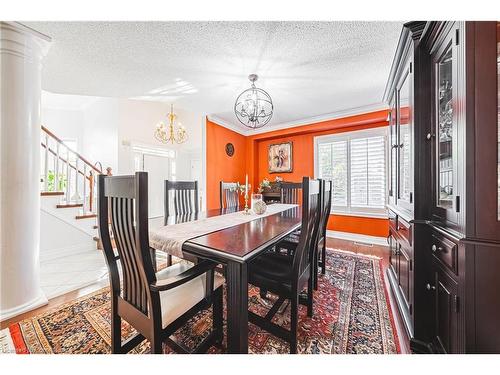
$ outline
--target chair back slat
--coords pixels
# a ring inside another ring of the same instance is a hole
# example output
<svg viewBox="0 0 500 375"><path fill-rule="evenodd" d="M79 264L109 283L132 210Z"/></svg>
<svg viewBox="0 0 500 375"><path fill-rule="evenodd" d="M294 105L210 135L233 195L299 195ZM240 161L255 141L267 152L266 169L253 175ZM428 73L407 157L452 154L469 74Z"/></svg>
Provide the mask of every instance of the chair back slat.
<svg viewBox="0 0 500 375"><path fill-rule="evenodd" d="M148 216L147 176L147 172L137 172L135 176L119 176L109 177L103 175L99 176L99 231L110 275L112 290L144 314L148 314L151 298L148 285L156 280L155 274L149 252L147 224ZM115 256L109 231L110 222L118 257ZM121 277L118 271L118 260L122 267Z"/></svg>
<svg viewBox="0 0 500 375"><path fill-rule="evenodd" d="M220 181L220 208L239 208L239 197L237 187L237 182L226 182Z"/></svg>
<svg viewBox="0 0 500 375"><path fill-rule="evenodd" d="M326 238L326 229L328 224L328 220L330 215L331 209L332 196L333 192L332 190L333 186L332 181L328 181L324 180L324 194L322 202L322 209L320 223L320 232L317 239Z"/></svg>
<svg viewBox="0 0 500 375"><path fill-rule="evenodd" d="M281 203L288 204L300 204L299 199L302 191L303 183L299 182L282 182L281 184L280 199Z"/></svg>
<svg viewBox="0 0 500 375"><path fill-rule="evenodd" d="M165 224L167 221L167 217L171 215L185 215L198 213L199 209L198 196L198 181L173 181L165 180L164 191L164 204ZM173 205L173 213L171 209Z"/></svg>
<svg viewBox="0 0 500 375"><path fill-rule="evenodd" d="M321 202L323 190L323 182L319 180L312 180L308 177L304 177L302 185L302 223L300 236L296 251L294 253L293 265L294 281L298 279L310 264L313 254L314 243L317 243L317 239L320 220L321 206Z"/></svg>

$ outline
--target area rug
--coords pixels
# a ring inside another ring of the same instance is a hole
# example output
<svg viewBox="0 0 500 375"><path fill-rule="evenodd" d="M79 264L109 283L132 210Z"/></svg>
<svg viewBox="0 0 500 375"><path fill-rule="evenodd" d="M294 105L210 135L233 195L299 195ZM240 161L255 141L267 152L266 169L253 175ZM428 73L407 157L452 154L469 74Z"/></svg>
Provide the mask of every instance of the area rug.
<svg viewBox="0 0 500 375"><path fill-rule="evenodd" d="M319 287L314 296L314 316L308 319L304 305L299 308L298 352L316 354L394 354L400 351L383 279L381 265L378 258L355 254L331 249L327 250L327 273L319 276ZM110 353L110 313L109 290L105 288L30 319L24 320L9 327L10 334L16 353L58 353L79 354ZM276 354L289 352L289 344L249 323L249 353ZM211 312L205 312L197 315L184 327L177 331L173 338L187 347L194 347L208 334L211 324ZM267 309L260 303L258 289L250 287L249 292L249 309L261 315L265 315ZM274 322L289 328L289 307L282 313L275 314ZM122 328L122 336L124 340L134 334L133 328L123 321ZM149 343L144 342L132 353L149 353ZM224 353L225 341L222 349L213 347L209 349L209 353ZM170 349L165 345L165 353L172 353Z"/></svg>

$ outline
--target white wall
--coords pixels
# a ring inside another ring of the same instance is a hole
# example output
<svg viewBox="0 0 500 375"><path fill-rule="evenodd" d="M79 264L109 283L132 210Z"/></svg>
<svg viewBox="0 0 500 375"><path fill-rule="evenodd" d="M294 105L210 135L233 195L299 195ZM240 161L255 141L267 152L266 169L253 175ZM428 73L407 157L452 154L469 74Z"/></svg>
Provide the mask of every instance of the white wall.
<svg viewBox="0 0 500 375"><path fill-rule="evenodd" d="M201 157L202 139L202 130L201 126L203 115L186 111L179 108L174 108L174 112L178 115L178 121L184 125L188 131L189 137L188 141L182 144L171 144L165 145L156 140L153 135L157 123L161 121L167 122L167 115L170 110L170 105L166 103L153 102L130 100L120 100L118 105L119 109L119 125L118 138L119 142L118 153L118 158L119 162L118 169L119 174L127 174L133 172L134 166L130 147L133 143L176 150L178 162L177 175L178 179L189 179L189 159L193 157Z"/></svg>
<svg viewBox="0 0 500 375"><path fill-rule="evenodd" d="M84 127L84 112L80 110L71 110L47 108L42 108L42 114L41 116L42 124L61 139L71 139L77 141L77 152L81 153L82 151Z"/></svg>
<svg viewBox="0 0 500 375"><path fill-rule="evenodd" d="M86 107L84 111L84 115L83 128L84 126L82 155L93 163L100 162L103 168L112 167L114 175L119 170L118 155L118 147L119 119L120 115L119 111L118 100L110 98L100 98Z"/></svg>
<svg viewBox="0 0 500 375"><path fill-rule="evenodd" d="M178 179L190 179L190 159L201 159L202 151L202 131L203 115L174 107L174 111L178 116L177 121L185 126L189 135L188 141L182 144L165 145L156 140L153 135L157 123L161 121L166 122L170 107L170 103L110 98L96 98L58 95L48 93L43 97L47 100L42 102L42 123L59 137L66 139L76 139L78 143L78 151L91 162L101 162L104 168L111 166L114 174L128 174L134 171L133 157L131 153L130 144L148 145L177 151ZM57 108L49 107L55 102L54 95L57 100ZM67 97L68 108L64 108L64 97ZM81 98L82 105L78 107L77 98Z"/></svg>
<svg viewBox="0 0 500 375"><path fill-rule="evenodd" d="M187 142L180 144L171 144L165 145L154 138L154 131L158 122L168 122L167 115L170 111L170 103L111 98L84 97L46 93L42 101L42 123L61 138L74 139L78 141L78 151L92 163L101 162L104 169L111 166L114 175L125 174L130 174L134 172L133 154L131 150L131 145L135 144L162 148L176 151L176 180L191 180L191 160L202 160L204 115L200 113L195 113L174 106L174 111L177 115L177 122L185 126L189 136ZM205 202L203 171L198 177L202 201Z"/></svg>

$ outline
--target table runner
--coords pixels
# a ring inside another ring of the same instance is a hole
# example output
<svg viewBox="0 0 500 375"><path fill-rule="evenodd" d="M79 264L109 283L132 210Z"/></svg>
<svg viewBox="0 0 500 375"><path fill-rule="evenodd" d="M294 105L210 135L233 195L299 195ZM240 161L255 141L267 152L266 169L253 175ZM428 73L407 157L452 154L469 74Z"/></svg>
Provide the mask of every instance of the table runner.
<svg viewBox="0 0 500 375"><path fill-rule="evenodd" d="M149 231L149 238L150 246L155 249L166 252L174 256L182 258L183 256L182 247L185 242L193 238L258 219L278 213L297 206L294 204L272 204L267 206L266 212L260 216L250 211L249 215L243 214L243 211L200 219L199 220L164 226Z"/></svg>

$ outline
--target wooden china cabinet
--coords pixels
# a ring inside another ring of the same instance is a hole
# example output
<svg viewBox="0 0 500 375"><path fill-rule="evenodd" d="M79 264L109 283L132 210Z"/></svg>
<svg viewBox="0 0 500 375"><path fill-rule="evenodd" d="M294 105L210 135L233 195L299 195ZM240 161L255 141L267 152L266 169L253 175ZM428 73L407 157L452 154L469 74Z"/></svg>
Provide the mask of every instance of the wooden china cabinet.
<svg viewBox="0 0 500 375"><path fill-rule="evenodd" d="M393 294L412 349L417 352L468 353L500 352L500 249L500 142L498 98L499 94L498 73L499 69L500 29L498 22L411 22L404 25L385 92L385 99L390 107L389 129L390 138L388 207L390 222L390 266L387 272Z"/></svg>

